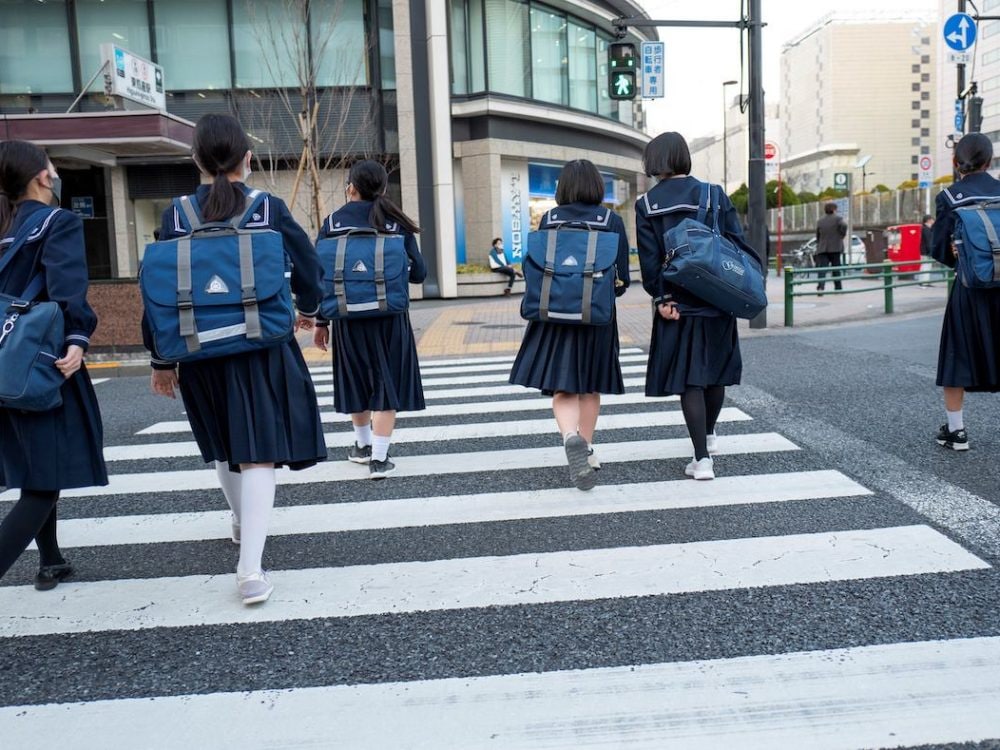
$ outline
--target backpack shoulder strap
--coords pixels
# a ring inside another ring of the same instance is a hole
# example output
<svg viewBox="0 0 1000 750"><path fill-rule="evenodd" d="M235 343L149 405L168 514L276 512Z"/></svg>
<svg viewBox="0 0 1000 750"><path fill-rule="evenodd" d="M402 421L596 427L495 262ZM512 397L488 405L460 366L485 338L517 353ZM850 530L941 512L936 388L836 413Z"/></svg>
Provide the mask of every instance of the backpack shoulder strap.
<svg viewBox="0 0 1000 750"><path fill-rule="evenodd" d="M260 190L256 189L252 189L246 196L243 212L232 219L230 223L234 228L239 229L248 224L258 203L265 204L267 200L267 194ZM265 216L262 222L266 223L270 220Z"/></svg>
<svg viewBox="0 0 1000 750"><path fill-rule="evenodd" d="M699 200L696 220L701 223L707 224L708 213L712 208L712 185L707 182L702 182L700 186L699 196Z"/></svg>
<svg viewBox="0 0 1000 750"><path fill-rule="evenodd" d="M197 204L197 198L193 195L185 195L173 200L176 211L183 217L188 226L188 231L192 232L196 231L202 227L204 223L201 218L200 209Z"/></svg>

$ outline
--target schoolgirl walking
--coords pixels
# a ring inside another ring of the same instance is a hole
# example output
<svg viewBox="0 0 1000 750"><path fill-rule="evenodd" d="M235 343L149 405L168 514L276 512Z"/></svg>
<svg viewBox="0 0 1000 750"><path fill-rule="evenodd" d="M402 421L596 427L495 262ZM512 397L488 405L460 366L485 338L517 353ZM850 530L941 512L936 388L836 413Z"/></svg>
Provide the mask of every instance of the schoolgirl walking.
<svg viewBox="0 0 1000 750"><path fill-rule="evenodd" d="M578 489L589 490L596 485L596 471L602 467L592 448L599 414L601 394L622 394L624 387L619 359L619 337L613 301L608 322L598 325L564 322L549 314L549 320L529 320L510 375L510 383L538 389L552 398L553 411L567 457L571 480ZM614 275L614 296L623 295L629 286L629 243L622 219L602 204L605 192L603 179L594 164L587 160L576 160L566 164L561 171L556 192L557 207L549 210L540 220L539 231L554 230L556 241L561 227L576 227L615 236L617 250L611 271ZM566 256L561 265L582 269L583 265L576 257ZM529 262L525 264L527 283L536 281Z"/></svg>
<svg viewBox="0 0 1000 750"><path fill-rule="evenodd" d="M180 390L194 436L204 460L214 464L233 518L232 539L240 545L236 584L244 605L268 600L274 587L261 566L268 525L275 498L276 466L299 471L325 459L327 454L313 383L298 345L292 337L290 317L277 343L241 352L177 363L162 354L151 320L152 299L158 292L149 278L143 279L147 311L143 324L146 345L151 354L153 392L172 398ZM192 153L198 168L213 182L176 201L163 213L160 244L191 236L204 223L210 228L234 223L244 230L271 230L280 236L278 276L291 260L291 285L299 311L295 327L311 328L321 298L320 269L313 245L281 199L245 186L250 170L250 144L237 119L227 115L206 115L197 123ZM198 331L190 345L196 350L243 331L249 339L251 327L260 327L264 312L252 324L248 313L246 326L229 326L232 330ZM194 291L195 295L227 295L246 269L240 268L237 280L226 283L222 267ZM163 283L166 298L175 300L173 281L177 274L167 274ZM256 289L244 290L245 295L282 281L256 277ZM178 252L166 253L171 261ZM172 314L185 315L184 308ZM144 277L152 268L143 268Z"/></svg>
<svg viewBox="0 0 1000 750"><path fill-rule="evenodd" d="M690 175L691 159L687 143L679 133L667 132L656 137L646 147L643 158L646 175L660 181L636 202L637 244L644 288L653 300L653 321L645 387L647 397L679 395L684 418L694 448L694 458L685 468L685 475L698 480L714 479L715 428L725 397L725 387L740 383L742 366L736 318L707 303L684 289L664 280L662 273L666 255L664 233L676 226L684 219L697 217L704 192L703 183ZM729 199L721 189L711 188L708 192L717 196L711 210L717 212L719 232L759 259L743 241L740 220Z"/></svg>
<svg viewBox="0 0 1000 750"><path fill-rule="evenodd" d="M0 485L21 489L20 498L0 524L0 579L5 575L33 538L38 546L40 566L34 582L37 590L50 590L74 573L71 565L62 555L57 538L57 502L62 489L106 485L108 481L103 455L103 428L97 399L83 360L98 320L87 300L88 277L82 220L71 212L58 210L62 182L43 150L23 140L0 142L0 294L23 303L55 302L62 313L65 339L60 352L52 352L47 365L62 375L53 379L61 404L43 411L0 405ZM0 312L5 338L22 322L17 318L39 312L19 310L5 302Z"/></svg>
<svg viewBox="0 0 1000 750"><path fill-rule="evenodd" d="M408 300L407 283L421 284L428 273L414 236L420 231L416 223L387 197L388 175L382 164L366 159L351 166L345 190L346 204L327 218L316 241L323 259L330 316L322 316L314 335L314 344L324 351L332 350L335 411L351 416L356 442L347 450L347 461L368 465L370 479L381 480L396 471L389 452L397 411L423 411L425 405L415 340L407 308ZM350 256L353 241L360 239L383 247L382 255ZM354 303L348 285L371 290L372 299ZM385 263L382 277L377 277L377 256ZM386 299L386 284L397 290L390 301ZM391 269L395 260L398 265L394 277ZM339 253L340 271L334 269Z"/></svg>

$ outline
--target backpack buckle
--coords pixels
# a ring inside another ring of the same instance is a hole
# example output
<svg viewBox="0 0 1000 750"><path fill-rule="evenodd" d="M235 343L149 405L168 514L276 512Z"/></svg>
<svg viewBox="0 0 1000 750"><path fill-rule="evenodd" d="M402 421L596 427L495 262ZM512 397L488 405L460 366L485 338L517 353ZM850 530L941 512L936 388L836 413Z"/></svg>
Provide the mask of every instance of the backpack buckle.
<svg viewBox="0 0 1000 750"><path fill-rule="evenodd" d="M254 306L258 304L258 300L255 293L255 290L251 290L249 296L242 296L241 301L244 307L249 307Z"/></svg>
<svg viewBox="0 0 1000 750"><path fill-rule="evenodd" d="M544 275L547 276L554 276L554 267L547 265L546 265L543 271Z"/></svg>

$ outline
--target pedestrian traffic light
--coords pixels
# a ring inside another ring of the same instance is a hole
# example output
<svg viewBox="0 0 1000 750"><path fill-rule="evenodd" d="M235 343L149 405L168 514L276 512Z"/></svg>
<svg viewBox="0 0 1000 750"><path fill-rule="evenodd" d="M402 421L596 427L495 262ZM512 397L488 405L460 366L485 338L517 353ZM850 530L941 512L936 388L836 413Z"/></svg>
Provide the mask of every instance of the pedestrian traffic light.
<svg viewBox="0 0 1000 750"><path fill-rule="evenodd" d="M614 100L630 100L636 97L636 48L634 44L628 43L616 43L609 46L609 97Z"/></svg>
<svg viewBox="0 0 1000 750"><path fill-rule="evenodd" d="M983 98L979 96L974 95L968 98L967 123L967 132L972 133L981 132L983 116L982 114Z"/></svg>

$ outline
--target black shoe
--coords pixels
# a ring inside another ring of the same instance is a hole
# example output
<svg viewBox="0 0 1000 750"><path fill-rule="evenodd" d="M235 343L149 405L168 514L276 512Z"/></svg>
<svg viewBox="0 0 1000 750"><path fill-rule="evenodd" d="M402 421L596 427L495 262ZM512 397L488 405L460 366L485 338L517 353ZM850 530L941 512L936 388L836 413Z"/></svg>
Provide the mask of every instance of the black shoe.
<svg viewBox="0 0 1000 750"><path fill-rule="evenodd" d="M369 464L370 473L368 478L375 480L384 479L395 471L396 468L387 455L387 457L384 461L380 461L372 459Z"/></svg>
<svg viewBox="0 0 1000 750"><path fill-rule="evenodd" d="M371 458L372 450L371 445L360 447L356 442L348 448L347 455L347 459L352 462L360 464L368 464Z"/></svg>
<svg viewBox="0 0 1000 750"><path fill-rule="evenodd" d="M936 440L939 445L957 451L964 451L970 449L967 432L964 428L949 432L947 424L941 426L937 435Z"/></svg>
<svg viewBox="0 0 1000 750"><path fill-rule="evenodd" d="M41 566L35 578L34 586L36 590L43 591L54 589L59 583L71 577L73 573L73 569L70 563L65 562L61 564L45 566Z"/></svg>

